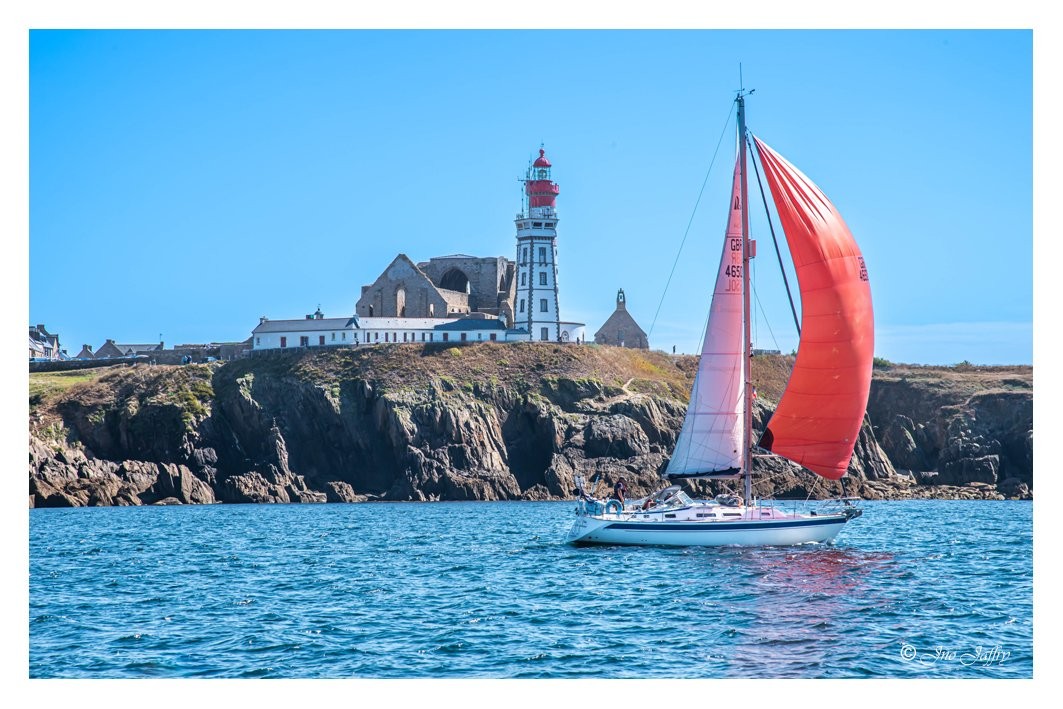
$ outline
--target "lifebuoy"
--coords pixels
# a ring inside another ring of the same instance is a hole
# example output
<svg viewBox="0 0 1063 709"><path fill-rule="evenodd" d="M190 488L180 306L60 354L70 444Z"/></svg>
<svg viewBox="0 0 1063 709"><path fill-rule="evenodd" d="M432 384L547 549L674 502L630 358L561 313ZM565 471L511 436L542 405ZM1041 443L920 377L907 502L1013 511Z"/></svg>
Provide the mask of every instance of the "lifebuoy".
<svg viewBox="0 0 1063 709"><path fill-rule="evenodd" d="M622 510L622 505L619 500L611 499L605 504L604 513L607 514L619 514Z"/></svg>

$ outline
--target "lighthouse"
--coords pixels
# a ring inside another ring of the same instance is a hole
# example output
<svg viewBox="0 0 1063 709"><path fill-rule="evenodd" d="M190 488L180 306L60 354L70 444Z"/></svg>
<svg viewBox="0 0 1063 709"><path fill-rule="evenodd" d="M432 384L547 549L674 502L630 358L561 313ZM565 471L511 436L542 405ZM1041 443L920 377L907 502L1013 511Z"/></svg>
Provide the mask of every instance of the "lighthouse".
<svg viewBox="0 0 1063 709"><path fill-rule="evenodd" d="M572 335L571 328L563 327L559 316L556 243L558 218L556 210L556 200L560 188L551 179L551 164L545 155L545 150L541 148L538 157L528 170L524 179L524 209L515 219L517 234L517 277L516 300L514 304L514 326L527 329L532 341L568 341Z"/></svg>

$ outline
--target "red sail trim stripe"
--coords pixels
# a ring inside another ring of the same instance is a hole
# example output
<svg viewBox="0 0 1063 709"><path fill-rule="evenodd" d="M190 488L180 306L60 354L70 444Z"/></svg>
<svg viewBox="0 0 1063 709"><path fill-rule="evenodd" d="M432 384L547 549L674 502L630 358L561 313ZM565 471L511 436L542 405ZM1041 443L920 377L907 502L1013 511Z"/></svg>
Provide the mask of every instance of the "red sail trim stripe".
<svg viewBox="0 0 1063 709"><path fill-rule="evenodd" d="M802 302L802 335L790 380L760 442L761 447L793 460L825 478L837 479L845 475L862 423L870 386L874 340L871 295L861 254L841 216L824 194L803 174L759 139L754 139L795 267Z"/></svg>

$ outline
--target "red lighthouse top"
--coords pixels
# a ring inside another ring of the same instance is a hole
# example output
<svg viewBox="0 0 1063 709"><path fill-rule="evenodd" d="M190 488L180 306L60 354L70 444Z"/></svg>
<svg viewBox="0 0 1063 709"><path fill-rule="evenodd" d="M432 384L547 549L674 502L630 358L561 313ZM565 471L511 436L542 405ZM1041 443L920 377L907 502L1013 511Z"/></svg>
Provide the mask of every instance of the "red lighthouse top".
<svg viewBox="0 0 1063 709"><path fill-rule="evenodd" d="M539 156L535 161L524 184L530 207L554 207L556 197L559 193L559 186L550 179L551 162L545 157L545 150L540 147Z"/></svg>

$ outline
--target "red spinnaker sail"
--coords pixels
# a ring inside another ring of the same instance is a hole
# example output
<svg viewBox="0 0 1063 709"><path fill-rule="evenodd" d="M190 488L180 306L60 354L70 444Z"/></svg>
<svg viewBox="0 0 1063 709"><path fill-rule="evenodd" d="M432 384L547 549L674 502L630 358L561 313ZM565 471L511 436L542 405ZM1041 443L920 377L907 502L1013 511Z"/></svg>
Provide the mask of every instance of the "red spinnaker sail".
<svg viewBox="0 0 1063 709"><path fill-rule="evenodd" d="M869 395L874 349L873 316L870 288L864 260L846 224L831 202L804 174L758 139L754 138L793 260L801 294L801 337L793 370L785 390L759 444L829 479L838 479L845 475L861 425Z"/></svg>

